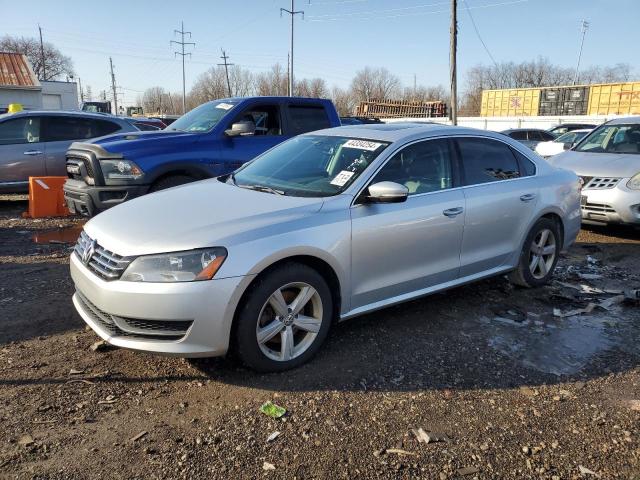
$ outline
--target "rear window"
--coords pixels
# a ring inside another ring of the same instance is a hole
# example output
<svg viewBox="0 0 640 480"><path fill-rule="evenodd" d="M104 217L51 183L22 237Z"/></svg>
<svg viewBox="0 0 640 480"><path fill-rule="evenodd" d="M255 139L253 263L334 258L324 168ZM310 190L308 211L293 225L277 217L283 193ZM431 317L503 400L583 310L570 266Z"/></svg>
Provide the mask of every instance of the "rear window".
<svg viewBox="0 0 640 480"><path fill-rule="evenodd" d="M515 131L507 134L510 138L512 138L516 140L527 140L527 132L525 131Z"/></svg>
<svg viewBox="0 0 640 480"><path fill-rule="evenodd" d="M328 128L331 126L329 119L324 108L320 106L301 106L291 105L288 107L290 122L291 120L291 134L296 135L321 129Z"/></svg>

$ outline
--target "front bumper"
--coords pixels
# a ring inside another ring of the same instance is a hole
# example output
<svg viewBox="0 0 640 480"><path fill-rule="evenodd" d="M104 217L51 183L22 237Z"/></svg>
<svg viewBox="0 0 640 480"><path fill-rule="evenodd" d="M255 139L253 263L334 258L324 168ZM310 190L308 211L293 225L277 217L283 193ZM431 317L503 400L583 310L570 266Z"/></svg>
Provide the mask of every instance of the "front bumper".
<svg viewBox="0 0 640 480"><path fill-rule="evenodd" d="M65 202L71 213L92 217L102 211L136 197L146 194L149 188L148 185L101 186L87 185L83 180L67 179L63 187L63 191Z"/></svg>
<svg viewBox="0 0 640 480"><path fill-rule="evenodd" d="M197 282L171 283L150 283L117 281L104 281L87 269L78 258L76 254L72 254L70 262L71 275L76 288L73 302L80 316L102 339L115 346L135 350L182 357L200 357L224 355L228 349L232 320L241 295L253 276L235 277ZM157 335L157 331L146 326L153 324L167 325L173 322L176 326L189 325L185 332L181 332L179 338L165 339ZM111 328L100 315L115 318L127 331ZM138 329L129 329L134 324ZM128 323L121 323L124 318Z"/></svg>
<svg viewBox="0 0 640 480"><path fill-rule="evenodd" d="M623 224L640 225L640 191L629 189L626 185L630 178L622 178L614 188L594 189L583 189L580 195L584 196L581 208L583 222L587 223L604 224L614 223L617 224Z"/></svg>

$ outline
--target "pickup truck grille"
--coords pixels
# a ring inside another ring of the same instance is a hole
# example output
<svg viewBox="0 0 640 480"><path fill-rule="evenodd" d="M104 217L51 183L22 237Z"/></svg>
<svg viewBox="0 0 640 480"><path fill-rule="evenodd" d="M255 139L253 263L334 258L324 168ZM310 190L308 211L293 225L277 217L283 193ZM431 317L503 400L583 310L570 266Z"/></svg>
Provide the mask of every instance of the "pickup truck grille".
<svg viewBox="0 0 640 480"><path fill-rule="evenodd" d="M83 167L87 177L91 178L95 178L95 173L91 161L87 158L82 157L73 155L74 156L68 155L66 161L68 178L77 179L83 180L85 176L84 176L82 171Z"/></svg>
<svg viewBox="0 0 640 480"><path fill-rule="evenodd" d="M83 256L93 241L83 230L73 251L78 257L87 267L90 270L105 281L111 281L119 279L133 259L134 258L120 256L106 249L95 243L93 254L85 261Z"/></svg>

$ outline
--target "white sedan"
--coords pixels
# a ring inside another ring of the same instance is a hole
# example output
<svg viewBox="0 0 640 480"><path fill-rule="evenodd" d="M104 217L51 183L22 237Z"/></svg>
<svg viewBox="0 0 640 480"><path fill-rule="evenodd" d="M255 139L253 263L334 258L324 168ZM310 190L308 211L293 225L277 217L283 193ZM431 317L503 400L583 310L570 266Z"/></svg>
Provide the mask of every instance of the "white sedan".
<svg viewBox="0 0 640 480"><path fill-rule="evenodd" d="M548 158L571 148L575 145L592 130L590 129L580 129L567 132L561 135L556 139L551 141L541 142L536 145L535 150L538 154L544 158Z"/></svg>

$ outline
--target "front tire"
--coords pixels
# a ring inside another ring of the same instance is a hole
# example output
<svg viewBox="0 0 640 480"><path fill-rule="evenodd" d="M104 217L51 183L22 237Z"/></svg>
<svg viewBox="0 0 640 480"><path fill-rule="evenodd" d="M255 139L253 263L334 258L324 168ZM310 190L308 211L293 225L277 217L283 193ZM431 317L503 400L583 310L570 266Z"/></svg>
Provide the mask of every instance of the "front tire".
<svg viewBox="0 0 640 480"><path fill-rule="evenodd" d="M557 223L549 218L541 218L535 224L530 231L525 240L517 268L509 276L510 281L517 285L530 288L543 286L549 282L557 263L561 245L561 237Z"/></svg>
<svg viewBox="0 0 640 480"><path fill-rule="evenodd" d="M269 272L254 285L250 293L241 306L236 320L235 339L235 347L237 355L244 364L253 369L262 372L274 372L287 370L305 363L315 355L326 338L330 328L333 314L333 303L331 293L325 280L317 271L305 265L292 263L280 266Z"/></svg>

